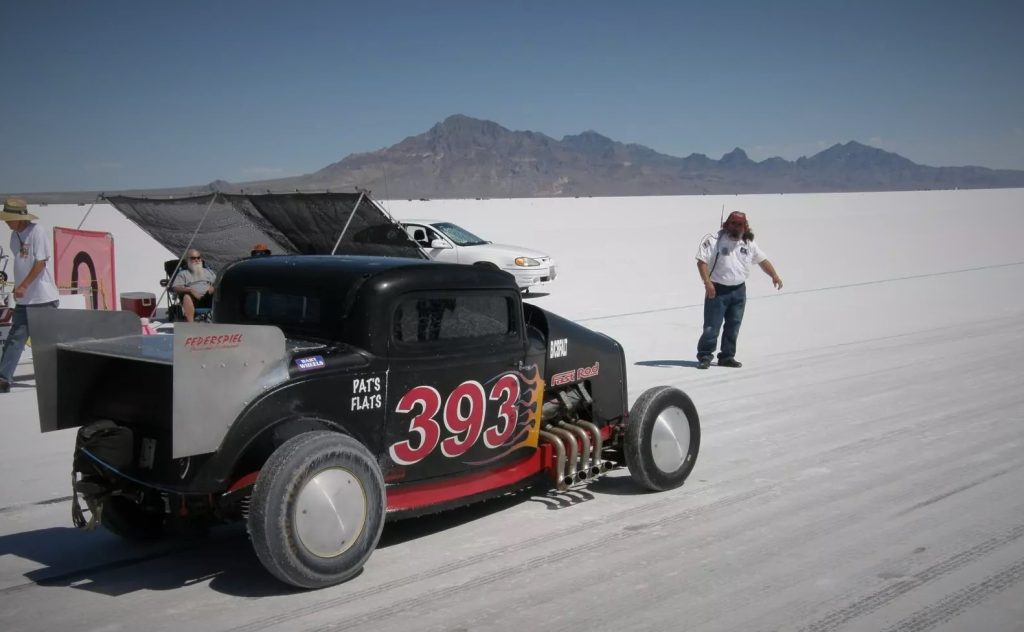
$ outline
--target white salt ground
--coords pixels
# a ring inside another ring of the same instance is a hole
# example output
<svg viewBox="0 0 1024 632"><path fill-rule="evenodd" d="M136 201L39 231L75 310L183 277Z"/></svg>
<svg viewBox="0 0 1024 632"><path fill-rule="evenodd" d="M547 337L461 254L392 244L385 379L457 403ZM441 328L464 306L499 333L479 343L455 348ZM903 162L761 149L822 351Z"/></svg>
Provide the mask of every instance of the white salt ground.
<svg viewBox="0 0 1024 632"><path fill-rule="evenodd" d="M1024 256L1015 245L1024 228L1024 189L905 193L400 202L385 203L393 215L447 218L489 239L544 250L558 260L558 280L530 301L617 338L626 349L630 399L654 384L674 384L691 394L703 419L702 449L695 471L684 487L664 494L640 494L622 472L565 495L535 494L390 526L362 575L343 585L310 593L289 592L265 575L240 528L216 529L207 540L144 546L124 544L105 532L82 533L71 529L67 502L72 432L39 435L29 354L14 393L0 396L0 629L92 630L494 630L1021 630L1024 622L1024 377ZM697 371L692 366L701 320L702 295L693 256L702 235L716 229L722 207L747 211L758 240L786 282L780 293L755 269L737 355L744 368ZM166 252L107 205L95 207L83 228L115 233L119 290L156 292ZM32 207L46 225L76 226L88 207Z"/></svg>

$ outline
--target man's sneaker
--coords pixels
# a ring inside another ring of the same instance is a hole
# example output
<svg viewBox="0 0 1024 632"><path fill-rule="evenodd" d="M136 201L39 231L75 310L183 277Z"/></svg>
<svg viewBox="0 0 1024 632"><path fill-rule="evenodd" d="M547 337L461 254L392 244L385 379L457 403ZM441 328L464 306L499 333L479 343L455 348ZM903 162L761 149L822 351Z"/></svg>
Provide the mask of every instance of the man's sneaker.
<svg viewBox="0 0 1024 632"><path fill-rule="evenodd" d="M10 393L10 384L6 380L0 379L0 393Z"/></svg>
<svg viewBox="0 0 1024 632"><path fill-rule="evenodd" d="M702 359L698 361L697 368L700 369L707 369L709 368L711 364L711 360L709 359Z"/></svg>
<svg viewBox="0 0 1024 632"><path fill-rule="evenodd" d="M726 358L724 359L719 359L718 366L724 367L737 368L742 367L742 363L738 362L733 358Z"/></svg>

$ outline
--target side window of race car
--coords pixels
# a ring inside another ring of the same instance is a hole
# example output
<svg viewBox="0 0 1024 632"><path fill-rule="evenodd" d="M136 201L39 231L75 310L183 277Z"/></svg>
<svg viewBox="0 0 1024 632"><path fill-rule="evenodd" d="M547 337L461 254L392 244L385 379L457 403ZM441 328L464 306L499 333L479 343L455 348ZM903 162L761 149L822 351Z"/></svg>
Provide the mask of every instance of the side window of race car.
<svg viewBox="0 0 1024 632"><path fill-rule="evenodd" d="M435 296L425 295L406 297L398 305L393 316L393 336L396 341L407 344L425 343L437 341L484 341L488 339L506 339L517 337L516 320L513 316L514 303L510 297L503 295L474 294Z"/></svg>
<svg viewBox="0 0 1024 632"><path fill-rule="evenodd" d="M294 294L288 294L265 289L250 289L245 292L243 306L243 313L246 320L250 322L265 322L279 324L319 324L321 319L321 309L319 297Z"/></svg>

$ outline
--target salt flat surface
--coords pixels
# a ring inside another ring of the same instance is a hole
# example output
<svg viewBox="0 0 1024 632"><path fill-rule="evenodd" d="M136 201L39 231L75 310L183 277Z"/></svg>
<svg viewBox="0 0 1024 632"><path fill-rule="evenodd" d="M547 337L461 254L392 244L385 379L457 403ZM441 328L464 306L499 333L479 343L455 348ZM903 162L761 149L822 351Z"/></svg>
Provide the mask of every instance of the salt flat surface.
<svg viewBox="0 0 1024 632"><path fill-rule="evenodd" d="M0 396L0 630L523 630L1024 630L1024 367L1024 256L1014 244L1024 228L1024 190L862 194L399 202L385 204L394 216L451 219L487 239L545 250L558 260L558 281L527 300L617 338L626 350L631 401L651 385L672 384L690 393L701 415L703 431L700 460L686 486L660 495L640 493L623 471L565 494L529 493L435 516L390 525L363 573L345 585L313 592L293 592L266 576L239 527L216 529L208 538L142 546L125 544L105 532L83 533L70 527L68 501L72 432L38 434L31 364L24 363L15 392ZM694 352L701 325L702 291L692 256L702 235L715 229L722 206L743 210L786 284L778 293L760 271L753 272L739 350L743 369L694 370ZM115 232L120 291L154 291L166 252L107 206L96 206L83 228ZM77 226L85 207L34 207L48 225Z"/></svg>

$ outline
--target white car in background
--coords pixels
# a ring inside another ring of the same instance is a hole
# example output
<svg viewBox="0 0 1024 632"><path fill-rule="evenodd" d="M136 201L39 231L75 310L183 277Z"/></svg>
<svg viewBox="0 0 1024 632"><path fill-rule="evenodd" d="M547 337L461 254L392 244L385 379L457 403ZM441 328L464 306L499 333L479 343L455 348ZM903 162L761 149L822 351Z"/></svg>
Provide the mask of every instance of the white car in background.
<svg viewBox="0 0 1024 632"><path fill-rule="evenodd" d="M527 291L554 281L556 274L555 263L548 255L538 251L517 246L497 244L484 240L458 225L446 221L426 220L399 220L412 239L418 243L431 259L444 262L495 267L511 274L515 277L520 288Z"/></svg>

